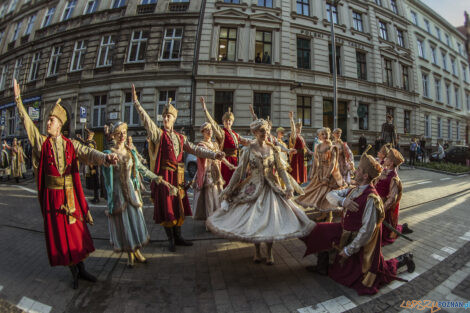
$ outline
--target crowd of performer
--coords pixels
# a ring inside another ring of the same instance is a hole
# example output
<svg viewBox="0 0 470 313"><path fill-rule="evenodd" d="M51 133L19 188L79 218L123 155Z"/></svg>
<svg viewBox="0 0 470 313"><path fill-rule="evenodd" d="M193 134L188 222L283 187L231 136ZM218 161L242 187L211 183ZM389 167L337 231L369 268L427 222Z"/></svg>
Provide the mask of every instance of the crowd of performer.
<svg viewBox="0 0 470 313"><path fill-rule="evenodd" d="M233 131L234 115L230 110L223 115L221 127L210 114L203 97L199 100L207 120L199 129L203 138L198 144L193 144L183 135L175 131L173 127L179 112L168 100L163 112L163 127L159 127L140 104L133 85L132 88L134 105L147 132L148 138L149 169L127 135L127 124L119 121L106 131L108 145L104 152L97 151L92 131L87 131L86 141L69 140L60 132L68 117L59 100L50 113L47 125L47 135L41 135L24 108L18 84L15 80L14 89L18 111L32 147L32 163L37 180L38 196L43 217L48 257L51 266L68 266L72 274L74 288L78 287L79 278L95 282L97 278L85 270L83 261L95 250L87 225L94 223L81 184L78 161L86 167L86 186L95 190L99 184L106 190L107 207L110 241L114 251L128 253L127 267L133 268L136 262L148 262L141 251L150 239L143 213L143 176L150 181L151 197L154 203L153 221L163 227L167 237L169 251L174 252L177 246L192 246L192 242L182 237L182 229L186 216L193 216L184 175L183 153L188 152L197 156L197 172L191 184L194 190L193 204L194 219L205 220L206 229L225 238L254 244L254 262L274 265L273 244L277 241L293 238L300 238L306 245L305 255L317 253L317 264L307 269L325 275L346 286L353 288L360 294L375 294L382 285L398 278L397 270L403 266L411 273L414 269L413 254L407 253L385 261L380 248L412 232L406 224L398 224L402 186L397 169L404 160L391 139L391 144L382 146L377 160L363 151L356 169L350 147L341 138L342 130L338 128L332 131L325 127L318 130L318 142L312 151L308 148L302 135L302 123L294 121L293 112L289 114L291 129L288 145L284 142L285 128L276 128L276 137L271 134L272 120L258 118L250 106L253 119L250 128L254 139L244 137ZM23 156L16 142L7 148L15 151L16 165ZM312 169L307 170L307 156L313 157ZM93 201L99 201L99 194L95 191ZM265 256L261 244L266 245ZM300 186L309 181L304 189ZM97 167L101 166L101 176Z"/></svg>

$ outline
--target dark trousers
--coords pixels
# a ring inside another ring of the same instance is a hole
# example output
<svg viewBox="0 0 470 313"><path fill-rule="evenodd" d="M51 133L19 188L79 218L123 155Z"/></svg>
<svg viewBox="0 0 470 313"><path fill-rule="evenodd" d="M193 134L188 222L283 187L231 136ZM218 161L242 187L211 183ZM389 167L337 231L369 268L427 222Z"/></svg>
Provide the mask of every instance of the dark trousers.
<svg viewBox="0 0 470 313"><path fill-rule="evenodd" d="M415 165L416 157L416 151L410 151L409 162L410 165Z"/></svg>

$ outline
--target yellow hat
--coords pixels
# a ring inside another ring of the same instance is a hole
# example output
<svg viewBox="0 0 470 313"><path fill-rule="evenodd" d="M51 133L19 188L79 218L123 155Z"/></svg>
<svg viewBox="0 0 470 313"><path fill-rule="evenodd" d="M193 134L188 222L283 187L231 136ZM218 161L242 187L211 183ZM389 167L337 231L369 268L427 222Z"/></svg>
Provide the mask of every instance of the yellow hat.
<svg viewBox="0 0 470 313"><path fill-rule="evenodd" d="M367 154L368 150L372 147L369 144L366 150L362 155L360 161L359 166L364 172L368 174L371 179L374 179L379 176L382 171L382 167L381 166L372 156Z"/></svg>
<svg viewBox="0 0 470 313"><path fill-rule="evenodd" d="M166 105L165 106L162 114L163 116L169 114L173 115L175 118L176 119L178 114L178 110L170 103Z"/></svg>
<svg viewBox="0 0 470 313"><path fill-rule="evenodd" d="M393 148L391 148L388 153L387 156L387 158L391 160L396 168L398 166L401 165L404 161L404 159L401 153L397 150Z"/></svg>
<svg viewBox="0 0 470 313"><path fill-rule="evenodd" d="M50 116L54 116L60 120L63 126L66 123L67 119L67 114L65 109L58 103L54 106L54 107L50 113Z"/></svg>
<svg viewBox="0 0 470 313"><path fill-rule="evenodd" d="M285 132L285 129L283 127L279 127L276 129L276 133L280 132L283 133Z"/></svg>
<svg viewBox="0 0 470 313"><path fill-rule="evenodd" d="M231 111L231 107L229 107L228 110L228 112L224 113L223 117L222 118L223 121L228 120L232 120L232 121L234 120L234 116L232 112Z"/></svg>

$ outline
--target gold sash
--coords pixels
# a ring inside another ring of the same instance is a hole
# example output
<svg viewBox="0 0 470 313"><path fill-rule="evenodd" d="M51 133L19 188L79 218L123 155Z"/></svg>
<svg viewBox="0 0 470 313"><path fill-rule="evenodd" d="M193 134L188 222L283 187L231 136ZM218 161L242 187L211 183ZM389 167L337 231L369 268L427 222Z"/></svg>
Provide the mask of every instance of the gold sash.
<svg viewBox="0 0 470 313"><path fill-rule="evenodd" d="M73 186L73 182L72 175L58 176L54 176L46 175L46 188L51 189L60 190L64 190L66 199L65 203L60 208L68 217L70 225L76 222L76 218L74 214L76 210L75 205L75 200Z"/></svg>

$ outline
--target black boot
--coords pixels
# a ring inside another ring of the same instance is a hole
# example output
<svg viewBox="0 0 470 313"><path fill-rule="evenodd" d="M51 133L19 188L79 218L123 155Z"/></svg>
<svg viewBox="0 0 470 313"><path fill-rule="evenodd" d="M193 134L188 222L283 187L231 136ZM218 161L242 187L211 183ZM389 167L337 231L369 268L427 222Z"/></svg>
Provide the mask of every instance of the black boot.
<svg viewBox="0 0 470 313"><path fill-rule="evenodd" d="M77 265L70 265L69 268L72 274L73 280L73 286L72 284L73 289L77 289L78 287L78 281L79 271L77 267Z"/></svg>
<svg viewBox="0 0 470 313"><path fill-rule="evenodd" d="M94 199L92 199L92 203L98 203L100 202L99 197L99 189L94 189Z"/></svg>
<svg viewBox="0 0 470 313"><path fill-rule="evenodd" d="M322 275L328 275L329 259L329 255L328 251L324 251L317 254L317 265L313 266L307 266L306 268L308 271Z"/></svg>
<svg viewBox="0 0 470 313"><path fill-rule="evenodd" d="M169 246L169 250L170 252L174 252L176 251L175 246L175 240L173 230L171 227L165 227L165 231L168 238Z"/></svg>
<svg viewBox="0 0 470 313"><path fill-rule="evenodd" d="M414 231L409 228L407 223L404 223L402 226L402 234L407 234L414 233L412 232Z"/></svg>
<svg viewBox="0 0 470 313"><path fill-rule="evenodd" d="M184 239L181 234L181 226L176 226L172 229L174 229L175 243L176 245L185 246L192 246L193 244L193 243Z"/></svg>
<svg viewBox="0 0 470 313"><path fill-rule="evenodd" d="M83 262L79 262L77 265L77 266L79 273L79 278L92 282L96 282L97 280L97 278L85 270L85 267Z"/></svg>
<svg viewBox="0 0 470 313"><path fill-rule="evenodd" d="M411 253L406 253L397 257L396 260L398 261L397 268L397 269L402 267L406 265L407 267L407 271L410 273L414 272L415 268L415 264L413 260L413 254Z"/></svg>

